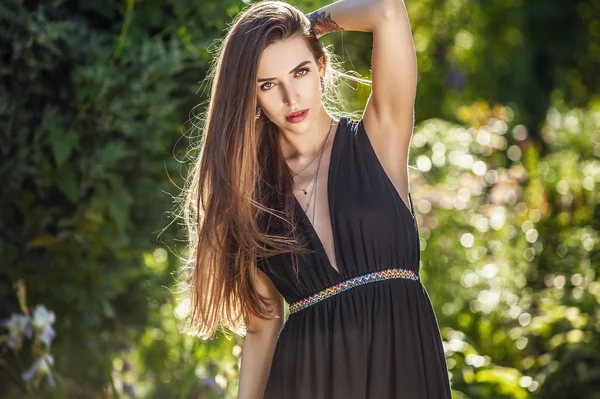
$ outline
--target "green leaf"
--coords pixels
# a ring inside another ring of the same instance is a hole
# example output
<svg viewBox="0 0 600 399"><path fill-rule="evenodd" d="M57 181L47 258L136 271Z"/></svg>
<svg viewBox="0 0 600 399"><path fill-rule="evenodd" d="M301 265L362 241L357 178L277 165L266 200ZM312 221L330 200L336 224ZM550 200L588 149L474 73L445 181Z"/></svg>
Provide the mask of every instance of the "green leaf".
<svg viewBox="0 0 600 399"><path fill-rule="evenodd" d="M79 199L79 195L78 184L76 180L76 175L73 169L65 166L61 166L60 168L56 169L55 174L55 179L56 185L59 189L72 203L76 203Z"/></svg>
<svg viewBox="0 0 600 399"><path fill-rule="evenodd" d="M47 141L51 146L56 164L61 167L74 148L78 146L79 135L73 131L68 131L66 132L55 126L49 128L49 133L47 137Z"/></svg>
<svg viewBox="0 0 600 399"><path fill-rule="evenodd" d="M102 312L106 317L110 319L114 319L116 315L115 311L113 307L110 303L110 302L106 300L102 300Z"/></svg>

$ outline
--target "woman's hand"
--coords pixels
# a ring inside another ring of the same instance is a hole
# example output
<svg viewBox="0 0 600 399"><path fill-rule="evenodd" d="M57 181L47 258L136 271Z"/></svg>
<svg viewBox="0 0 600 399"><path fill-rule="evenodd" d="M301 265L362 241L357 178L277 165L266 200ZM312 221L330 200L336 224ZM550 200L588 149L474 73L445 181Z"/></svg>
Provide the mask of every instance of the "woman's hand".
<svg viewBox="0 0 600 399"><path fill-rule="evenodd" d="M331 32L339 31L343 31L336 22L332 20L330 12L317 10L309 14L305 14L311 23L311 28L316 37L319 38L324 35Z"/></svg>
<svg viewBox="0 0 600 399"><path fill-rule="evenodd" d="M372 32L377 23L384 15L389 6L388 1L402 1L400 0L340 0L310 13L305 14L311 23L311 27L317 38L319 38L327 33L347 30L352 31Z"/></svg>

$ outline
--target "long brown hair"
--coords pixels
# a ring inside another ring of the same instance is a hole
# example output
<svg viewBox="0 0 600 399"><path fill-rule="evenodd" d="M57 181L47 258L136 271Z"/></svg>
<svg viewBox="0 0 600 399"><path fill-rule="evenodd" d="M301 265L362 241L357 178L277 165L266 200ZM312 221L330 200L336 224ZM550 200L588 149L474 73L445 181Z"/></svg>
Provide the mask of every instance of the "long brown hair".
<svg viewBox="0 0 600 399"><path fill-rule="evenodd" d="M277 254L288 253L297 254L305 251L296 233L293 208L292 175L280 151L278 127L263 114L256 120L257 101L256 76L260 56L268 45L296 34L302 34L316 62L321 61L328 72L325 79L330 89L335 77L331 73L331 55L310 30L310 22L300 10L282 1L263 1L249 6L237 15L229 31L217 50L216 61L206 77L212 80L210 100L206 113L198 155L189 174L181 204L182 214L187 231L188 254L183 269L186 287L191 306L188 332L207 338L211 338L219 327L224 327L239 335L245 335L248 310L262 318L268 318L267 302L257 291L254 283L260 260ZM297 271L297 257L293 256L293 267Z"/></svg>

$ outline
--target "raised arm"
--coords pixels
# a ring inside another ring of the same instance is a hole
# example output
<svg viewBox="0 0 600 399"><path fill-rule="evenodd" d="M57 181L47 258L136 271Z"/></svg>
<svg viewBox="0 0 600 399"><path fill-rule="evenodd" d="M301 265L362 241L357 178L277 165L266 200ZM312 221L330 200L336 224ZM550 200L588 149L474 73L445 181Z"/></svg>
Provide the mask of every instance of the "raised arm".
<svg viewBox="0 0 600 399"><path fill-rule="evenodd" d="M377 154L386 171L406 202L408 187L408 149L414 125L414 106L417 84L417 62L411 30L404 1L400 0L341 0L319 9L307 15L318 38L328 33L349 30L371 32L373 37L372 72L372 89L363 116L364 127Z"/></svg>
<svg viewBox="0 0 600 399"><path fill-rule="evenodd" d="M404 1L400 0L340 0L307 14L317 38L329 33L349 30L354 31L371 32L373 36L372 77L373 86L371 95L367 104L367 110L375 114L373 119L383 122L395 122L412 131L413 112L417 81L417 62L411 30Z"/></svg>

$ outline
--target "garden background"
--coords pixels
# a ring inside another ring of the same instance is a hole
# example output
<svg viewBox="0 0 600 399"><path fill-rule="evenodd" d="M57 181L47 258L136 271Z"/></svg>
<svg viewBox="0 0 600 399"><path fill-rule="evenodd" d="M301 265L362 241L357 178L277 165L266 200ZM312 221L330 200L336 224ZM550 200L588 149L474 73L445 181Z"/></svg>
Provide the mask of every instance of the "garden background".
<svg viewBox="0 0 600 399"><path fill-rule="evenodd" d="M189 161L188 145L199 138L194 125L207 103L209 86L204 83L216 41L223 37L233 17L248 3L230 0L4 0L0 5L0 320L7 322L0 329L0 398L235 398L242 340L221 334L209 341L179 334L188 311L187 303L178 299L178 255L184 248L181 224L174 213ZM600 189L600 0L406 0L418 59L419 79L415 109L416 123L410 154L411 186L421 237L422 278L434 305L442 333L454 398L521 398L600 399ZM370 79L371 35L364 32L331 33L322 39L338 55L345 68ZM367 86L346 85L347 111L362 110L371 89ZM307 13L327 4L323 1L290 1Z"/></svg>

